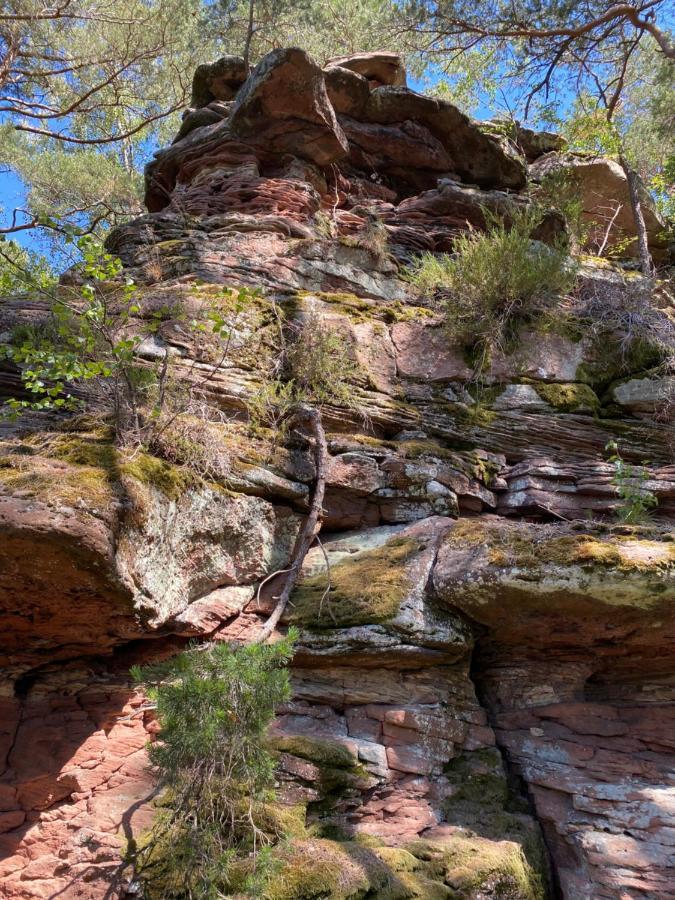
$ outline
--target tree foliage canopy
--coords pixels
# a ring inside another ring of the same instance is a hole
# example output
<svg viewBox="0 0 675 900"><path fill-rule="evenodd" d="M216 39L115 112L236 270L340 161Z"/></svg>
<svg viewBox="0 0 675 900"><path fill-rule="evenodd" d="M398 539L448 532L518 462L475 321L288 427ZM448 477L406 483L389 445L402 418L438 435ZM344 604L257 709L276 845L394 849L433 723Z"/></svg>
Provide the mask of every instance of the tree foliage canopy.
<svg viewBox="0 0 675 900"><path fill-rule="evenodd" d="M25 202L19 209L7 208L0 220L0 233L38 228L45 215L62 217L82 228L99 232L140 212L141 167L157 146L168 142L178 128L180 110L187 105L192 74L197 65L227 53L242 54L250 31L251 62L278 46L303 45L322 65L329 57L359 50L394 49L405 51L410 69L431 77L433 86L471 111L499 106L515 117L563 125L577 144L583 130L585 144L601 141L604 153L611 144L601 119L612 122L612 141L619 137L622 151L668 208L672 194L668 177L673 155L672 79L675 56L667 0L632 0L608 4L597 0L436 0L90 0L59 0L52 6L40 0L7 0L0 12L0 170L15 175L25 187Z"/></svg>

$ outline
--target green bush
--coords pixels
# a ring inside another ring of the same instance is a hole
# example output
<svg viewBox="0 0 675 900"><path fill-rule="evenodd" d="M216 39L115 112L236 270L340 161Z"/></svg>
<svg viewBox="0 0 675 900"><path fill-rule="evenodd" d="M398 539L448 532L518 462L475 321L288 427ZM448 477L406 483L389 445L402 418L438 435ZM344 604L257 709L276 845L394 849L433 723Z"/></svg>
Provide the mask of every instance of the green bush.
<svg viewBox="0 0 675 900"><path fill-rule="evenodd" d="M604 448L611 453L608 460L614 468L612 483L621 502L615 512L618 519L625 524L639 524L648 521L651 517L651 513L658 505L658 497L646 486L650 476L644 466L634 466L627 463L623 460L616 442L611 440Z"/></svg>
<svg viewBox="0 0 675 900"><path fill-rule="evenodd" d="M510 227L492 217L487 232L471 232L460 235L455 242L453 255L424 253L407 270L408 281L421 293L434 295L445 303L447 328L452 338L460 341L471 354L479 372L489 361L490 354L497 349L508 349L513 343L521 326L535 323L550 309L558 297L571 289L574 281L574 271L564 242L548 246L532 241L530 235L539 223L540 215L532 212L522 212L515 214Z"/></svg>
<svg viewBox="0 0 675 900"><path fill-rule="evenodd" d="M298 401L321 405L353 406L353 381L357 374L357 367L351 356L349 342L338 332L323 321L318 315L310 313L292 336L287 351L287 366L289 375L294 384Z"/></svg>
<svg viewBox="0 0 675 900"><path fill-rule="evenodd" d="M583 198L579 176L573 170L559 169L551 172L544 176L539 184L532 186L531 193L538 205L543 208L554 208L562 213L565 219L571 242L575 251L579 251L588 241L591 225L584 214Z"/></svg>
<svg viewBox="0 0 675 900"><path fill-rule="evenodd" d="M269 426L282 437L284 430L284 424L290 412L299 404L310 404L316 407L335 406L353 409L357 406L354 390L354 381L358 378L359 368L352 355L349 339L325 322L317 315L311 312L298 324L293 323L285 327L283 340L274 370L266 375L259 390L247 402L249 418L254 430Z"/></svg>
<svg viewBox="0 0 675 900"><path fill-rule="evenodd" d="M269 833L269 805L274 798L275 759L267 744L267 732L277 706L291 695L287 668L294 638L294 634L274 644L249 645L232 648L222 642L203 649L195 648L158 667L132 671L135 679L150 684L149 695L155 700L162 738L150 747L150 757L165 792L153 827L142 847L131 854L145 897L166 900L210 900L231 894L234 885L241 887L242 860L258 859L259 851L275 837ZM259 866L253 865L253 877L260 878Z"/></svg>

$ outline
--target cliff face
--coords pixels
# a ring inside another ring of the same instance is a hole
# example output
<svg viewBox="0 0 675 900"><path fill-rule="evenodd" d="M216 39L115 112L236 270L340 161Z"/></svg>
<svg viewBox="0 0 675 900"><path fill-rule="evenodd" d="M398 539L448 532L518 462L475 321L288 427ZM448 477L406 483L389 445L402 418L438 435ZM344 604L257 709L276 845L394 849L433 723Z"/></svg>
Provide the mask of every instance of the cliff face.
<svg viewBox="0 0 675 900"><path fill-rule="evenodd" d="M198 384L217 472L142 453L124 457L98 419L43 417L3 426L0 463L0 660L3 670L0 735L0 873L3 898L134 896L121 850L151 822L153 786L143 747L158 729L128 677L130 664L175 652L192 636L242 640L256 632L273 606L274 583L257 588L288 560L315 476L307 442L293 433L285 444L245 422L275 350L278 321L323 323L339 334L353 361L353 405L322 409L330 456L322 540L330 564L331 590L325 598L325 556L312 548L287 617L302 629L293 671L294 696L275 723L283 800L304 806L325 836L294 842L277 897L500 897L675 898L674 669L670 651L675 630L673 381L589 330L522 330L511 352L493 354L476 397L470 362L448 336L438 307L412 291L401 270L420 251L449 251L461 230L485 228L486 210L507 217L528 204L526 159L446 104L411 92L394 53L341 59L322 71L299 49L271 52L249 77L238 60L198 69L191 109L174 144L159 153L147 171L147 214L114 232L108 242L140 287L138 327L161 308L160 324L138 349L148 363L169 352L176 384ZM258 287L262 292L238 315L229 353L218 368L184 323L211 305L221 285ZM614 438L627 462L649 461L647 486L660 500L650 525L618 527L612 515L619 502L603 447ZM615 268L584 263L573 305L600 293L620 299L628 289ZM14 302L5 309L2 332L45 315L39 302ZM533 237L550 242L565 226L553 210ZM557 154L541 138L529 160ZM9 393L17 372L0 372Z"/></svg>

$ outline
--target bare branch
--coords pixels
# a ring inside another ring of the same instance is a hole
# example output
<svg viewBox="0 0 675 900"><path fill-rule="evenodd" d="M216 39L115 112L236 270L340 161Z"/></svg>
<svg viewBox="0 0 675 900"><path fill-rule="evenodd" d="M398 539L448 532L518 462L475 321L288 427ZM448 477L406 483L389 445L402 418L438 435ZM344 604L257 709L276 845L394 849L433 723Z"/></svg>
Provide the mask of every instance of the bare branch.
<svg viewBox="0 0 675 900"><path fill-rule="evenodd" d="M31 133L43 136L64 142L80 145L97 145L113 143L123 140L136 134L152 123L165 118L175 112L183 106L183 99L181 101L173 105L167 110L145 119L137 126L123 133L110 136L85 139L71 136L64 133L54 132L25 125L16 125L15 130Z"/></svg>
<svg viewBox="0 0 675 900"><path fill-rule="evenodd" d="M309 425L314 439L314 453L316 472L314 491L308 515L297 537L291 562L284 586L274 610L259 633L254 640L255 643L264 643L273 633L284 612L293 589L298 579L304 559L319 529L323 512L323 504L327 475L328 452L325 435L322 424L320 411L314 407L300 406L296 411L296 416Z"/></svg>

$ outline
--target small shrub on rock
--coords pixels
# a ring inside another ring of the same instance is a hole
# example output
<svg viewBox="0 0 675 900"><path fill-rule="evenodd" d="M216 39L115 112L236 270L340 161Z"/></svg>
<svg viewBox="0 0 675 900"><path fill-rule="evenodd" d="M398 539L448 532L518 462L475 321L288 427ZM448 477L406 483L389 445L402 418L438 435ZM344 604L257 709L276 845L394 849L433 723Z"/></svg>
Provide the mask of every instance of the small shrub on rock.
<svg viewBox="0 0 675 900"><path fill-rule="evenodd" d="M595 280L583 291L575 311L567 316L567 324L591 341L596 352L597 361L587 374L599 382L627 374L657 368L665 373L675 371L675 320L668 310L673 300L651 280L637 276L632 280Z"/></svg>
<svg viewBox="0 0 675 900"><path fill-rule="evenodd" d="M255 644L233 648L218 642L204 649L194 648L157 667L132 672L136 679L150 684L149 695L154 700L161 729L160 740L150 747L150 759L156 768L160 787L165 789L154 826L141 847L132 856L145 897L155 900L209 900L225 896L242 887L242 878L260 878L260 868L267 856L259 852L278 835L271 834L269 807L274 799L275 760L267 742L267 732L277 706L291 695L286 665L291 657L294 634L274 644Z"/></svg>
<svg viewBox="0 0 675 900"><path fill-rule="evenodd" d="M620 501L616 514L619 520L627 524L639 524L649 520L651 513L658 505L658 497L646 486L650 475L643 466L634 466L625 462L620 453L618 445L615 441L610 441L605 449L610 452L609 461L613 466L614 470L612 481Z"/></svg>
<svg viewBox="0 0 675 900"><path fill-rule="evenodd" d="M435 295L445 303L447 328L452 338L459 341L471 353L478 373L485 367L493 350L506 349L514 342L521 327L536 322L553 306L558 298L570 290L574 281L574 270L565 245L561 242L548 246L531 240L530 235L539 223L539 215L531 212L522 212L515 215L511 227L493 218L486 232L471 232L458 236L453 255L422 254L408 270L408 279L420 293Z"/></svg>
<svg viewBox="0 0 675 900"><path fill-rule="evenodd" d="M350 354L350 348L344 337L314 314L310 314L297 330L290 343L287 352L287 366L290 378L294 382L299 399L319 405L353 406L353 381L357 373L357 367Z"/></svg>
<svg viewBox="0 0 675 900"><path fill-rule="evenodd" d="M340 333L315 314L311 313L300 323L287 326L275 370L264 379L260 389L248 401L249 417L254 428L271 427L279 434L283 433L284 423L292 409L299 404L309 404L320 409L328 405L352 409L356 407L354 383L358 376L358 367L352 356L350 344Z"/></svg>

